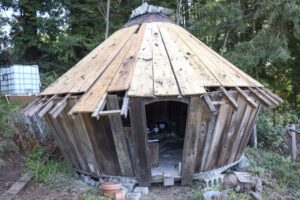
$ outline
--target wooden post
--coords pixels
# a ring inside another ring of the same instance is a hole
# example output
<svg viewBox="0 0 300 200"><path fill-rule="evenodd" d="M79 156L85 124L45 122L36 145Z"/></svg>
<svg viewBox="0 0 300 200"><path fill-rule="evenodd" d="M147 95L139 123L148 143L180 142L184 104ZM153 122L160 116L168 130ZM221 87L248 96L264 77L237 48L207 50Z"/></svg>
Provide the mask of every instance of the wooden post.
<svg viewBox="0 0 300 200"><path fill-rule="evenodd" d="M252 144L255 149L257 149L257 127L255 122L253 129L252 136Z"/></svg>
<svg viewBox="0 0 300 200"><path fill-rule="evenodd" d="M182 179L181 184L184 185L188 185L192 184L194 172L195 170L195 163L197 148L197 140L198 136L196 135L200 134L200 124L202 112L202 98L199 96L192 96L190 102L188 110L188 115L187 119L185 136L184 143L182 162Z"/></svg>
<svg viewBox="0 0 300 200"><path fill-rule="evenodd" d="M130 100L129 106L129 110L131 125L133 141L135 150L136 158L136 164L135 162L136 168L135 166L136 171L135 171L138 182L140 186L150 186L151 182L151 171L149 155L149 151L148 138L146 130L146 115L145 106L141 98L135 98Z"/></svg>
<svg viewBox="0 0 300 200"><path fill-rule="evenodd" d="M289 147L291 154L291 159L294 161L296 161L297 155L297 148L296 137L296 133L293 131L289 131L290 138L290 142ZM291 129L295 130L296 128L295 124L290 124L289 127L289 129Z"/></svg>
<svg viewBox="0 0 300 200"><path fill-rule="evenodd" d="M118 161L120 166L121 174L125 176L132 176L133 172L131 164L131 160L130 158L128 149L125 138L125 135L120 114L115 114L117 115L109 115L109 119L113 137L118 158ZM118 98L116 95L108 95L107 98L107 108L110 109L119 109L119 105Z"/></svg>

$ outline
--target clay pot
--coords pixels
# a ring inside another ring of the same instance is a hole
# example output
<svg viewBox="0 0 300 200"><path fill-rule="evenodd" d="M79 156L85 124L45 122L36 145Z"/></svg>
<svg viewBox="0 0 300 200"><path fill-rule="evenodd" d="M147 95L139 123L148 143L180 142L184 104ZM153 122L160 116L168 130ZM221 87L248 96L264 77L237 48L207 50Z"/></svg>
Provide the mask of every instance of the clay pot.
<svg viewBox="0 0 300 200"><path fill-rule="evenodd" d="M115 195L114 199L117 200L125 200L125 196L124 192L120 191L122 192L116 192Z"/></svg>
<svg viewBox="0 0 300 200"><path fill-rule="evenodd" d="M105 196L110 198L114 198L115 197L115 193L121 192L121 184L119 183L105 182L101 184L101 188L103 191Z"/></svg>

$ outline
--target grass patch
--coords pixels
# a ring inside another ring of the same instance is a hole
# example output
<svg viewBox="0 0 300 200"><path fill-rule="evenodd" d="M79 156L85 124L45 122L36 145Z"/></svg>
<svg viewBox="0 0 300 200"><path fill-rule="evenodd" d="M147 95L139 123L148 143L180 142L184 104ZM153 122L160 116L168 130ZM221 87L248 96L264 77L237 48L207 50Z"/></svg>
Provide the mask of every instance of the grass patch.
<svg viewBox="0 0 300 200"><path fill-rule="evenodd" d="M74 171L70 164L67 162L63 160L63 161L50 160L46 162L45 161L45 153L43 150L39 149L30 155L29 154L26 164L26 169L31 171L33 174L33 178L38 181L40 182L47 183L55 183L58 181L62 181L64 179L68 179L68 177L72 177L74 175ZM59 180L58 180L57 175L59 174L60 175Z"/></svg>
<svg viewBox="0 0 300 200"><path fill-rule="evenodd" d="M84 200L109 200L109 198L102 196L96 196L91 194L87 192L85 193L84 193L81 195Z"/></svg>
<svg viewBox="0 0 300 200"><path fill-rule="evenodd" d="M15 113L20 111L21 107L20 105L16 104L8 104L5 99L1 98L0 99L0 166L1 168L4 164L4 158L5 153L10 152L14 152L16 153L20 150L14 141L14 139L16 127L13 121L13 116Z"/></svg>
<svg viewBox="0 0 300 200"><path fill-rule="evenodd" d="M292 162L291 159L280 155L278 153L271 151L267 151L258 149L248 148L246 151L247 156L249 159L251 167L248 169L251 173L272 182L272 187L278 190L278 194L291 196L298 199L300 198L300 163Z"/></svg>

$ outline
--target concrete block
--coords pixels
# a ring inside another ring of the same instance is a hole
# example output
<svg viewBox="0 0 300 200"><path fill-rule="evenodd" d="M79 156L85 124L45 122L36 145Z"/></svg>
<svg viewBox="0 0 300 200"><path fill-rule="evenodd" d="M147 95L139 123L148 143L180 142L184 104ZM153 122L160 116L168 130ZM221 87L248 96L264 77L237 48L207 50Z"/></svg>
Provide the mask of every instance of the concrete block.
<svg viewBox="0 0 300 200"><path fill-rule="evenodd" d="M130 193L126 195L126 200L140 200L141 198L141 193Z"/></svg>
<svg viewBox="0 0 300 200"><path fill-rule="evenodd" d="M174 184L174 178L172 177L164 177L164 183L163 181L164 186L173 186Z"/></svg>
<svg viewBox="0 0 300 200"><path fill-rule="evenodd" d="M134 192L135 193L140 193L144 195L148 195L149 192L149 188L147 187L135 187Z"/></svg>

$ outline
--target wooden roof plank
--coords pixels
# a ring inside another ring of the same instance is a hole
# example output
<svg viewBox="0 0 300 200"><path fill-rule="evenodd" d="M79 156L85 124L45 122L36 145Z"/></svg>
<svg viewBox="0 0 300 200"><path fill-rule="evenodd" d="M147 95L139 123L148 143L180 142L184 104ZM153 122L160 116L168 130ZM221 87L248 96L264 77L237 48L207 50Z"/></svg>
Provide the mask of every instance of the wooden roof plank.
<svg viewBox="0 0 300 200"><path fill-rule="evenodd" d="M155 96L177 96L181 95L177 84L176 79L172 70L172 67L168 57L167 51L163 43L158 27L156 23L151 23L152 29L152 37L153 59L153 64L154 86L154 92Z"/></svg>
<svg viewBox="0 0 300 200"><path fill-rule="evenodd" d="M190 33L185 30L184 28L176 26L177 30L183 32L188 33L188 35L195 43L200 45L201 47L202 45L202 49L205 49L210 57L215 61L218 62L218 65L225 66L227 67L225 69L231 74L230 77L237 83L244 83L244 85L238 85L241 86L245 86L260 87L264 86L250 76L234 65L222 56L220 55L201 41ZM173 26L175 25L170 24Z"/></svg>
<svg viewBox="0 0 300 200"><path fill-rule="evenodd" d="M164 28L168 30L168 34L172 37L173 41L180 47L178 51L181 51L184 56L184 57L189 63L189 64L193 69L200 82L200 86L207 87L222 86L219 82L211 72L206 68L202 62L188 46L182 39L177 36L177 34L172 31L170 27L169 23L160 23L159 26Z"/></svg>
<svg viewBox="0 0 300 200"><path fill-rule="evenodd" d="M134 26L126 28L120 30L115 33L84 58L77 64L68 71L62 76L54 83L41 93L41 95L52 94L76 93L85 92L101 74L103 71L122 47L126 43L128 39L134 32L137 28L137 26Z"/></svg>
<svg viewBox="0 0 300 200"><path fill-rule="evenodd" d="M151 34L152 32L152 28L149 22L146 26L146 28L142 44L138 54L138 58L137 59L136 64L130 86L128 92L128 96L139 96L152 97L154 96L153 83L153 57L152 38Z"/></svg>
<svg viewBox="0 0 300 200"><path fill-rule="evenodd" d="M124 61L115 76L110 85L107 92L125 91L129 88L133 73L136 63L138 55L139 49L140 51L141 43L143 42L146 25L147 24L142 24L139 29L136 40L135 41L125 58Z"/></svg>
<svg viewBox="0 0 300 200"><path fill-rule="evenodd" d="M123 40L119 40L115 42L107 48L102 52L100 53L99 57L94 64L89 67L85 68L85 71L84 78L81 76L74 86L70 86L70 92L72 92L76 93L80 91L87 91L98 77L100 77L105 70L109 67L110 67L111 63L113 60L118 59L119 52L120 52L131 37L134 33L138 27L134 26L129 30L126 31L126 34L121 36Z"/></svg>
<svg viewBox="0 0 300 200"><path fill-rule="evenodd" d="M171 25L170 23L171 30L175 33L177 34L177 36L183 40L195 55L197 55L197 56L201 62L211 73L218 81L221 85L226 86L236 86L236 85L228 76L222 69L221 67L217 67L213 61L212 60L212 59L207 56L206 51L202 51L204 50L200 47L189 37L188 32L181 31L181 29L175 27L175 25Z"/></svg>
<svg viewBox="0 0 300 200"><path fill-rule="evenodd" d="M156 23L158 26L161 36L164 45L167 51L168 57L170 60L171 66L173 69L173 71L177 80L177 83L179 87L182 94L183 95L190 95L201 94L206 93L206 90L201 86L201 82L199 78L185 56L180 49L180 48L181 47L176 44L176 38L172 38L168 33L168 32L164 27L160 26L162 24L160 23Z"/></svg>
<svg viewBox="0 0 300 200"><path fill-rule="evenodd" d="M106 70L95 82L93 86L91 86L89 90L83 95L79 101L79 103L75 105L72 109L74 114L75 113L82 112L88 113L92 113L97 106L99 102L103 97L106 93L107 89L116 73L126 56L131 46L135 40L137 35L133 34L129 40L116 57Z"/></svg>

